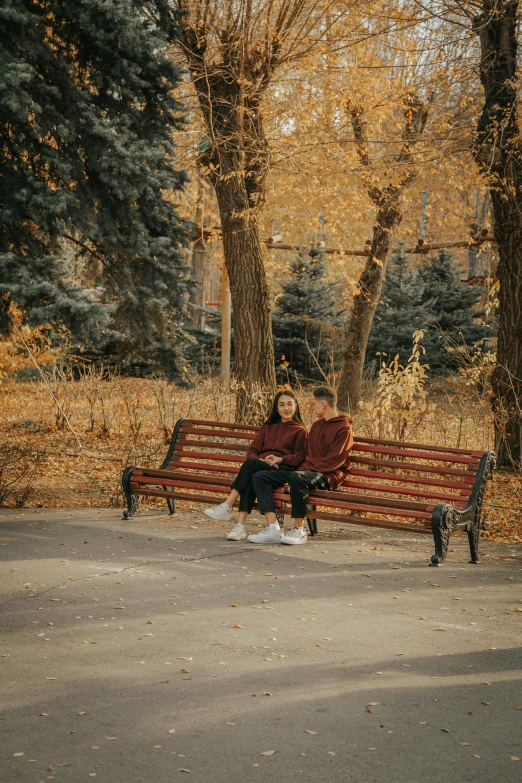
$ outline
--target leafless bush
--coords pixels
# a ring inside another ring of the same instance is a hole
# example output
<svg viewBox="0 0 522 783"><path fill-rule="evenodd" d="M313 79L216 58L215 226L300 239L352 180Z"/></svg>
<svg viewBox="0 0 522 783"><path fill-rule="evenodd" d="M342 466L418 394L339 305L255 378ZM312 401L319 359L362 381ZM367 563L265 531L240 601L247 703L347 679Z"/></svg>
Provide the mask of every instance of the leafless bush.
<svg viewBox="0 0 522 783"><path fill-rule="evenodd" d="M18 507L23 507L31 494L39 465L45 454L44 450L32 449L6 442L0 442L0 506L12 501Z"/></svg>
<svg viewBox="0 0 522 783"><path fill-rule="evenodd" d="M177 400L175 392L175 388L172 384L165 381L158 380L154 383L153 390L153 394L155 402L159 428L163 434L165 444L169 443L172 435L177 413Z"/></svg>
<svg viewBox="0 0 522 783"><path fill-rule="evenodd" d="M403 440L412 439L420 427L433 419L436 409L434 404L428 402L426 386L428 365L422 364L421 359L423 351L421 341L424 334L422 330L417 330L413 336L412 355L404 366L400 365L398 354L391 362L383 362L379 374L376 391L369 400L360 403L360 412L357 418L357 424L371 437Z"/></svg>
<svg viewBox="0 0 522 783"><path fill-rule="evenodd" d="M43 371L43 376L48 387L52 392L53 397L55 426L60 430L64 430L68 427L72 417L73 411L73 402L76 397L75 390L75 382L73 378L71 369L62 363L58 363L48 371Z"/></svg>

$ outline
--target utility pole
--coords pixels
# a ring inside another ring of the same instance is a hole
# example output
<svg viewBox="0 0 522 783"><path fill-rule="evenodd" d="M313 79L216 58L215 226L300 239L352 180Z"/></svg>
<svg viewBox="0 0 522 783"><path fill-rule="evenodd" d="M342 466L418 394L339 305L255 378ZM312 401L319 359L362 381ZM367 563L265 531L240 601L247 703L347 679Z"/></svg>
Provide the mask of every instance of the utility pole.
<svg viewBox="0 0 522 783"><path fill-rule="evenodd" d="M227 392L230 388L230 370L231 348L231 297L228 277L224 260L222 266L222 310L221 315L222 319L221 336L221 384Z"/></svg>

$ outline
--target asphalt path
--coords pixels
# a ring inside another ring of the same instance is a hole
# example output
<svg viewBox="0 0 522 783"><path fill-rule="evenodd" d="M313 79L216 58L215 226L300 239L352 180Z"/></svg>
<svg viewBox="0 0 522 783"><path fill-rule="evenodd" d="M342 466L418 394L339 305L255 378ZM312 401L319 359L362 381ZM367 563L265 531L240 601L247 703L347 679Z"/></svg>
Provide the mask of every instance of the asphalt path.
<svg viewBox="0 0 522 783"><path fill-rule="evenodd" d="M225 541L226 524L210 524L200 513L186 510L170 518L157 509L123 522L120 511L88 509L1 510L0 515L1 690L0 783L21 783L97 781L107 783L167 783L185 779L190 783L382 783L394 780L403 783L518 783L522 778L522 547L482 542L480 566L468 565L467 539L453 537L447 562L440 569L427 566L433 548L429 537L350 527L336 533L334 525L301 547L261 546ZM253 515L250 528L261 522Z"/></svg>

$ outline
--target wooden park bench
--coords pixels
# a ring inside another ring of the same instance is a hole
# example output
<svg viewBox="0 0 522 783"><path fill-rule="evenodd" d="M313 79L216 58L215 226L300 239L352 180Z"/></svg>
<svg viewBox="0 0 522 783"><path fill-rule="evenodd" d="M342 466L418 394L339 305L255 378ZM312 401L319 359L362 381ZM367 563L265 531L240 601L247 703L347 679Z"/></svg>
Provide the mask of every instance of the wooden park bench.
<svg viewBox="0 0 522 783"><path fill-rule="evenodd" d="M341 487L334 491L313 491L308 498L315 518L308 520L311 535L317 534L317 519L434 535L435 550L430 563L437 566L445 559L452 530L467 530L472 564L478 562L478 545L485 485L496 464L494 451L483 452L422 444L355 437L349 473ZM258 428L251 425L180 418L175 426L167 456L159 469L130 466L123 471L122 485L127 503L124 519L136 513L139 495L166 498L170 514L175 513L175 500L181 500L210 505L222 502ZM286 486L274 494L279 516L290 515L290 495Z"/></svg>

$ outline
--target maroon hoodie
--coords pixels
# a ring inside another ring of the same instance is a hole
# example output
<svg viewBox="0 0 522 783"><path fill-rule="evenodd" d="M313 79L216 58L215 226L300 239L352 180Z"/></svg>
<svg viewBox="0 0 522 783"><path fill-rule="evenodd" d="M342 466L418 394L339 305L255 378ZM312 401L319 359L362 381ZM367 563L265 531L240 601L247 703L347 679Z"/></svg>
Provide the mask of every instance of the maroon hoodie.
<svg viewBox="0 0 522 783"><path fill-rule="evenodd" d="M309 433L305 459L300 468L304 471L316 471L324 474L328 479L332 489L336 489L344 480L349 470L349 454L353 444L353 438L350 418L345 413L326 420L322 418L315 421L311 428Z"/></svg>
<svg viewBox="0 0 522 783"><path fill-rule="evenodd" d="M251 443L246 458L254 458L263 459L270 455L282 457L281 468L292 470L298 469L305 457L305 451L308 434L305 425L294 420L287 422L280 422L263 425Z"/></svg>

